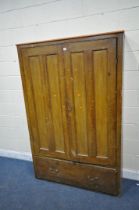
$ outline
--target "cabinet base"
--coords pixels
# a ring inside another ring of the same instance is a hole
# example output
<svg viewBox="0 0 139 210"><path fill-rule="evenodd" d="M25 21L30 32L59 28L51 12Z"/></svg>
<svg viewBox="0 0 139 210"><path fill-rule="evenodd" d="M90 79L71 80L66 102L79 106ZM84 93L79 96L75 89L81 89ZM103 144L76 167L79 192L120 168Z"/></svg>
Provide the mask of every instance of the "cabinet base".
<svg viewBox="0 0 139 210"><path fill-rule="evenodd" d="M75 162L56 159L48 158L36 157L36 156L33 158L34 162L35 173L37 178L44 179L57 182L76 186L92 190L110 194L114 195L118 195L119 194L118 173L116 169L98 166L88 164L84 164Z"/></svg>

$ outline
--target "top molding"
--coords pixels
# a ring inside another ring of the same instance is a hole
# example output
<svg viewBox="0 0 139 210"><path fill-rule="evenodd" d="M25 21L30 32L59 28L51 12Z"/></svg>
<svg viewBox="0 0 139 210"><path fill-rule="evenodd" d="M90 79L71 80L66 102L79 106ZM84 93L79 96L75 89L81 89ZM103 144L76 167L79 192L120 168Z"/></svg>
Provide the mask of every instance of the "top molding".
<svg viewBox="0 0 139 210"><path fill-rule="evenodd" d="M68 42L70 40L74 40L76 41L81 38L86 39L86 38L88 39L90 38L95 39L97 36L97 39L99 35L101 39L102 38L109 38L113 36L118 36L116 35L122 34L122 35L124 34L124 30L118 30L120 31L116 31L108 32L100 33L85 35L70 37L62 38L54 39L39 41L34 42L20 43L16 45L18 49L19 48L33 47L35 46L33 45L38 46L48 43L55 42Z"/></svg>

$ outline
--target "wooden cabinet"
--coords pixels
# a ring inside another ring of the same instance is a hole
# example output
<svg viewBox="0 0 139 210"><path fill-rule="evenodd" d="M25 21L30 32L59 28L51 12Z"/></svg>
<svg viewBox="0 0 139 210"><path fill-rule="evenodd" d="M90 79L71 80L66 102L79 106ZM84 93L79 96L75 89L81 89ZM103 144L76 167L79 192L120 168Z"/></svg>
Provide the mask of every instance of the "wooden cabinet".
<svg viewBox="0 0 139 210"><path fill-rule="evenodd" d="M105 34L41 42L18 45L18 50L27 114L32 150L34 166L36 177L74 185L112 194L118 194L120 185L120 169L121 121L121 103L122 69L122 52L123 32L114 32Z"/></svg>

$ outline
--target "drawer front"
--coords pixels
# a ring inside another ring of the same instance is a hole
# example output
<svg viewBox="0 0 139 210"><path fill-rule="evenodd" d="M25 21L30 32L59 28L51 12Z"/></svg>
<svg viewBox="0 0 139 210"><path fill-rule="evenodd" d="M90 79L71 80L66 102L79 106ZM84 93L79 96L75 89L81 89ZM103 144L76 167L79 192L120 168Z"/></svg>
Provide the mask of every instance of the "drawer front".
<svg viewBox="0 0 139 210"><path fill-rule="evenodd" d="M62 183L68 184L85 188L115 195L119 193L118 190L119 189L118 184L118 174L116 170L116 169L109 168L90 165L88 164L82 164L74 162L48 158L44 158L34 157L34 165L37 179L38 178L45 179Z"/></svg>

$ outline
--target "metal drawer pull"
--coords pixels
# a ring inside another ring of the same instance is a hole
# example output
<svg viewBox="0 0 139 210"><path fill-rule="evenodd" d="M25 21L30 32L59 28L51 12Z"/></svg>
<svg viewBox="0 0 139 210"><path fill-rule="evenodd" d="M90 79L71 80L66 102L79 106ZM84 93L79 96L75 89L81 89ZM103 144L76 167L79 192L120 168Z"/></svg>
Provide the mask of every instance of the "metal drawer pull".
<svg viewBox="0 0 139 210"><path fill-rule="evenodd" d="M58 169L50 168L49 167L49 171L53 173L58 173L60 171Z"/></svg>
<svg viewBox="0 0 139 210"><path fill-rule="evenodd" d="M93 182L98 180L100 178L96 177L92 177L88 176L87 179L88 177L89 181Z"/></svg>

